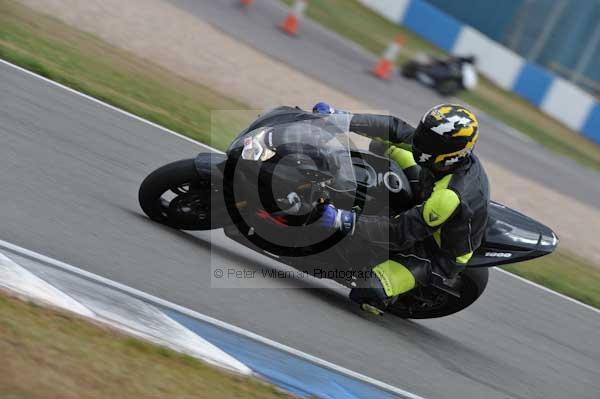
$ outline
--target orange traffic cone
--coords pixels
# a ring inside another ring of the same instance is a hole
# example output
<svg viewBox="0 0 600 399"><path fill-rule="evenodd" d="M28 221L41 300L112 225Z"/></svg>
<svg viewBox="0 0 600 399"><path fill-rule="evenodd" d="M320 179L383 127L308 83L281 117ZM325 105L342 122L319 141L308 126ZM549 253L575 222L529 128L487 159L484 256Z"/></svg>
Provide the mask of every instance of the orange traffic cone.
<svg viewBox="0 0 600 399"><path fill-rule="evenodd" d="M402 35L398 35L393 42L392 41L379 61L375 66L372 71L375 76L383 80L389 80L394 70L395 66L395 62L399 52L405 43L405 39Z"/></svg>
<svg viewBox="0 0 600 399"><path fill-rule="evenodd" d="M298 33L298 27L300 18L302 17L305 11L307 4L307 0L296 0L292 8L283 21L280 27L284 32L295 37Z"/></svg>

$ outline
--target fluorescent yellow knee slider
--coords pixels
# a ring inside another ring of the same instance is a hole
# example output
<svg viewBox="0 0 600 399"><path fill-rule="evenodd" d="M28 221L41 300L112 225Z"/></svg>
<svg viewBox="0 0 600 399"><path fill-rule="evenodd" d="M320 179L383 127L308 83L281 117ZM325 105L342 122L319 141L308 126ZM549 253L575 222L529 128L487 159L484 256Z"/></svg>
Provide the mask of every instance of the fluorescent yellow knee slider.
<svg viewBox="0 0 600 399"><path fill-rule="evenodd" d="M406 267L399 263L392 260L388 260L376 266L373 271L377 277L378 277L382 284L386 295L390 297L402 294L409 291L414 288L416 284L414 276Z"/></svg>

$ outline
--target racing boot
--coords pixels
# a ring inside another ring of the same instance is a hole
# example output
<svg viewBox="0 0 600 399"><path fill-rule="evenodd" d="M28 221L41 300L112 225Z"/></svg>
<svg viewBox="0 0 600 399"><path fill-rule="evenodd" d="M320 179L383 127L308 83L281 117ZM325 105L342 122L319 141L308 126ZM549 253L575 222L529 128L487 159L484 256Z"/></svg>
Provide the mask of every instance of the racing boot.
<svg viewBox="0 0 600 399"><path fill-rule="evenodd" d="M392 298L388 298L380 281L376 276L370 277L359 286L351 289L349 296L350 300L360 306L361 310L377 315L383 315L384 311L392 302Z"/></svg>

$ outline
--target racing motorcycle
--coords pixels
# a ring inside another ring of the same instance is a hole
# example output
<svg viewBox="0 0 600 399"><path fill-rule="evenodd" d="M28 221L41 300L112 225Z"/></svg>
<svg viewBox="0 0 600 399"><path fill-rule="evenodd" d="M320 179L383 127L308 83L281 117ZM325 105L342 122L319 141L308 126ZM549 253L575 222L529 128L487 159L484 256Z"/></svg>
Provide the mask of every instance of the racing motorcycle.
<svg viewBox="0 0 600 399"><path fill-rule="evenodd" d="M401 69L401 75L407 78L416 80L422 84L432 88L440 94L444 96L453 95L462 90L469 90L474 89L477 84L477 74L474 67L475 60L473 56L460 57L438 58L422 54L417 54L417 56L403 65Z"/></svg>
<svg viewBox="0 0 600 399"><path fill-rule="evenodd" d="M326 232L314 221L318 204L331 203L342 209L353 209L359 214L380 215L397 214L415 205L410 183L400 168L387 158L368 152L368 139L349 132L351 114L316 114L289 107L279 107L261 116L235 138L225 153L200 153L196 158L177 161L159 168L146 177L139 190L139 202L144 212L154 221L180 230L206 230L223 228L227 237L251 249L318 278L329 278L349 288L356 286L357 279L367 275L373 266L389 258L388 249L380 243L363 242L359 237ZM455 313L472 304L483 292L487 284L489 267L519 262L550 254L556 248L558 240L553 231L539 222L496 202L491 202L484 243L475 252L466 269L454 278L448 279L434 273L431 284L419 286L399 297L386 311L404 318L435 318Z"/></svg>

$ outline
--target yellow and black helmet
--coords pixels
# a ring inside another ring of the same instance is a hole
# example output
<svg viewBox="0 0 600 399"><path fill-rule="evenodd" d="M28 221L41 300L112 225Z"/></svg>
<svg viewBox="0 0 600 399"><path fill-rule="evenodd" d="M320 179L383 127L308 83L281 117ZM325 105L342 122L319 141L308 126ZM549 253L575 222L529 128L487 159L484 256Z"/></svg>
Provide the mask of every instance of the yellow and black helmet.
<svg viewBox="0 0 600 399"><path fill-rule="evenodd" d="M454 104L441 104L430 109L422 118L416 129L413 139L413 154L416 162L423 167L431 169L443 169L460 164L469 157L478 138L479 131L477 119L473 113L463 106Z"/></svg>

